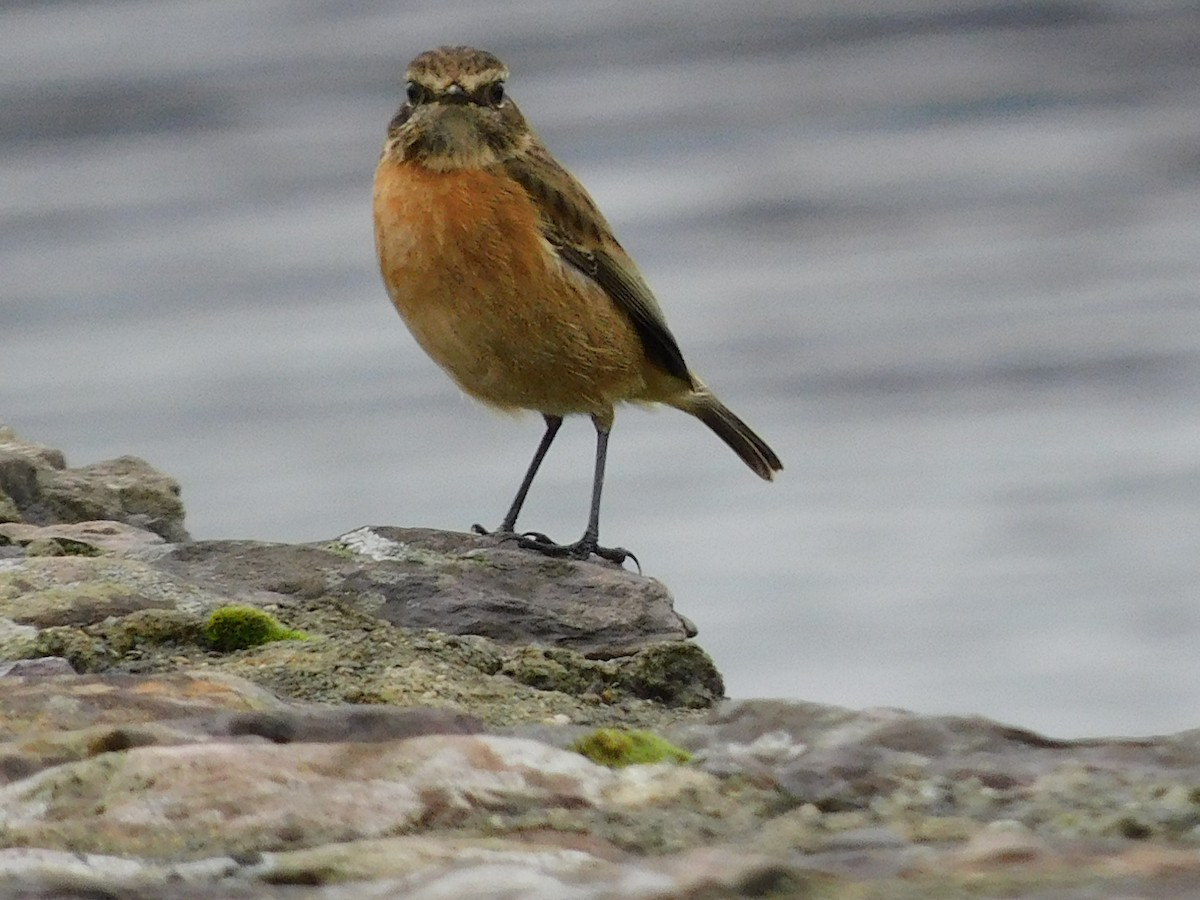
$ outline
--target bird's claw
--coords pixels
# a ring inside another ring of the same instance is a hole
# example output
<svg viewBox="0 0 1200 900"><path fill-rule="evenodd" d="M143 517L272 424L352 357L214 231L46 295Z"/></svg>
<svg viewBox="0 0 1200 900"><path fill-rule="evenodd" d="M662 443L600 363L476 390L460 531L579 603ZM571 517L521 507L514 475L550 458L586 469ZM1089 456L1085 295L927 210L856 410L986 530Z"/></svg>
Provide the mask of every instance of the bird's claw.
<svg viewBox="0 0 1200 900"><path fill-rule="evenodd" d="M566 558L585 561L593 555L622 567L626 560L633 560L640 575L642 571L640 561L633 553L622 547L612 548L599 546L594 538L585 537L572 544L558 544L544 533L533 531L518 533L503 527L491 531L478 524L472 524L471 529L474 534L493 537L502 542L516 541L518 548L534 551L555 558Z"/></svg>
<svg viewBox="0 0 1200 900"><path fill-rule="evenodd" d="M519 541L523 539L523 535L518 534L513 531L502 526L494 530L489 530L478 524L473 524L470 529L475 534L494 538L497 542L502 543L514 541Z"/></svg>
<svg viewBox="0 0 1200 900"><path fill-rule="evenodd" d="M603 559L622 566L627 559L633 559L640 575L641 571L640 562L634 554L624 548L610 548L599 546L595 539L584 538L572 544L557 544L543 533L531 531L520 535L518 539L518 547L556 558L567 558L585 561L593 554Z"/></svg>

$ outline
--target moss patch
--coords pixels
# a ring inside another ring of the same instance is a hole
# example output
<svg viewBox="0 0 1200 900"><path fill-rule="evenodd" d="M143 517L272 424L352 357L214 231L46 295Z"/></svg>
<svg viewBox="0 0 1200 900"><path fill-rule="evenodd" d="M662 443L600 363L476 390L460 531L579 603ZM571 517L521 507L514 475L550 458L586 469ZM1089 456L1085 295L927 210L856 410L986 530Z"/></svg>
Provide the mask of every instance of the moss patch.
<svg viewBox="0 0 1200 900"><path fill-rule="evenodd" d="M573 743L569 749L581 754L598 764L614 768L640 764L651 764L663 762L685 763L690 760L691 754L650 732L638 730L614 729L599 729Z"/></svg>
<svg viewBox="0 0 1200 900"><path fill-rule="evenodd" d="M251 606L226 606L213 611L204 627L204 637L212 648L221 652L228 652L255 647L274 641L310 639L306 633L286 628L266 612Z"/></svg>

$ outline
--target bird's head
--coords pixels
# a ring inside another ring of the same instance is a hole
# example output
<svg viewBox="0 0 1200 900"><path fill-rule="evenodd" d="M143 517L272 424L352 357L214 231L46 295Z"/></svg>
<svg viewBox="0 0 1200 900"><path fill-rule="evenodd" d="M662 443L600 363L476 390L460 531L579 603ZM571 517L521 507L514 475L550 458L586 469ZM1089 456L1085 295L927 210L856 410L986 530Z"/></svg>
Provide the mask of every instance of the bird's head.
<svg viewBox="0 0 1200 900"><path fill-rule="evenodd" d="M534 138L519 109L506 93L508 69L494 54L468 47L442 47L422 53L413 59L406 72L406 100L389 125L385 154L391 153L400 160L416 162L436 171L486 167L503 161L526 150Z"/></svg>

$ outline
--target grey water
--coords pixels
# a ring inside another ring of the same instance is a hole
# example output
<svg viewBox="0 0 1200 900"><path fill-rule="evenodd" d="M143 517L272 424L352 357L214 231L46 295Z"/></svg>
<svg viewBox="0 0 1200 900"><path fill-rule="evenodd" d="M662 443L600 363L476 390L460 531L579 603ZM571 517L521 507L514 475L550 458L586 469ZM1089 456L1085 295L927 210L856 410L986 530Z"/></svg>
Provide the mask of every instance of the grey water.
<svg viewBox="0 0 1200 900"><path fill-rule="evenodd" d="M691 366L776 447L787 469L764 485L698 423L675 412L621 411L613 434L601 536L635 550L648 574L665 581L727 678L729 694L986 715L1061 736L1163 732L1200 726L1200 10L1194 2L707 1L378 2L25 1L0 5L0 418L27 437L64 449L73 465L133 452L180 479L193 536L322 540L366 523L458 528L498 522L540 435L540 419L500 417L467 401L419 350L385 299L373 258L369 187L384 128L401 99L406 60L438 43L483 45L509 62L511 92L551 150L586 183L656 291ZM572 540L585 522L594 436L586 420L567 423L521 523Z"/></svg>

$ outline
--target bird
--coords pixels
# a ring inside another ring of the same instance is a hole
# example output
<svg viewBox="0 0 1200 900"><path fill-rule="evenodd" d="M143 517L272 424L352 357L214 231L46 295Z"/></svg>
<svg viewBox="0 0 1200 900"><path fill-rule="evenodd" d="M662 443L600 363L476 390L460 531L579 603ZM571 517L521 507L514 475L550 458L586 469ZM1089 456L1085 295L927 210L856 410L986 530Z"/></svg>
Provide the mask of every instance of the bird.
<svg viewBox="0 0 1200 900"><path fill-rule="evenodd" d="M546 428L497 534L547 556L586 560L593 555L620 565L634 555L624 548L599 545L599 518L609 436L618 404L666 404L698 418L762 478L769 481L783 468L778 455L689 369L654 294L587 191L546 149L508 93L509 69L496 55L468 46L445 46L419 53L406 68L405 100L390 121L373 181L374 235L381 275L390 299L419 345L466 394L498 410L539 412ZM577 542L561 545L540 532L516 533L516 521L534 478L566 416L589 415L597 435L587 528Z"/></svg>

